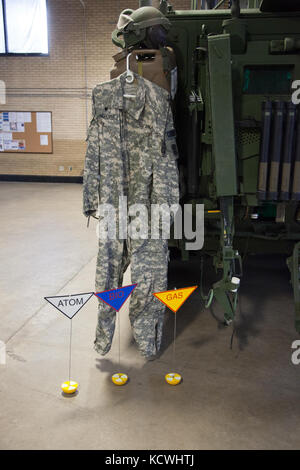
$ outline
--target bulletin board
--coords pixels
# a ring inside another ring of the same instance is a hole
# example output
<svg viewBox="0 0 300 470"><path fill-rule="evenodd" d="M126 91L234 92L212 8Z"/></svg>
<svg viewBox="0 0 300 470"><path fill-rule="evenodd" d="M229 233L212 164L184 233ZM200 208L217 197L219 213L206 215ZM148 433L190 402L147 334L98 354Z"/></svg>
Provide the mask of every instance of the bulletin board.
<svg viewBox="0 0 300 470"><path fill-rule="evenodd" d="M52 113L47 111L38 112L34 111L25 112L25 111L0 111L0 157L2 152L7 153L53 153L52 119Z"/></svg>

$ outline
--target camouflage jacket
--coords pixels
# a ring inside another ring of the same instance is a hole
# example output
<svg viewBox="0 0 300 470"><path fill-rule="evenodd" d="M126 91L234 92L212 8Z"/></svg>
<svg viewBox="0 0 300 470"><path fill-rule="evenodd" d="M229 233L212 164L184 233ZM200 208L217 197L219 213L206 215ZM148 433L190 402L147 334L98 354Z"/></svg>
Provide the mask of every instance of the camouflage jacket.
<svg viewBox="0 0 300 470"><path fill-rule="evenodd" d="M93 90L92 97L92 119L88 130L86 155L83 182L83 211L86 216L94 215L99 203L109 203L117 207L119 196L124 195L128 196L128 204L140 203L177 204L179 197L179 191L177 161L178 154L169 94L166 90L134 73L135 80L134 84L126 84L126 72L116 78L96 86Z"/></svg>

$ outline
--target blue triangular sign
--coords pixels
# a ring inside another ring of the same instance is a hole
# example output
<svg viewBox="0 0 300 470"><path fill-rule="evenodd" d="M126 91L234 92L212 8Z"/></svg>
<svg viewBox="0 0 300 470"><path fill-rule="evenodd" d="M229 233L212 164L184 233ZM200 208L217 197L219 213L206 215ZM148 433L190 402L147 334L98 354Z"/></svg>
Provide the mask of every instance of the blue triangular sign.
<svg viewBox="0 0 300 470"><path fill-rule="evenodd" d="M112 308L117 311L119 311L124 303L131 294L137 285L138 284L134 284L115 289L101 292L95 293L95 295Z"/></svg>

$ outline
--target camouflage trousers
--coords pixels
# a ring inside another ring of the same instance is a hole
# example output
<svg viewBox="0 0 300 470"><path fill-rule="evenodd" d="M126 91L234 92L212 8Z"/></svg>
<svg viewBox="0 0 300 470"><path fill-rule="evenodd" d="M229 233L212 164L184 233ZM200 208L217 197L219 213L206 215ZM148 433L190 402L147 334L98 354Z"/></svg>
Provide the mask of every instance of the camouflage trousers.
<svg viewBox="0 0 300 470"><path fill-rule="evenodd" d="M137 285L130 297L129 316L134 338L142 355L148 357L156 355L160 348L162 335L165 307L152 293L167 290L168 248L168 240L160 239L135 240L131 239L123 240L100 240L96 274L96 288L97 292L121 287L124 273L130 262L131 270L131 283ZM104 355L110 350L115 328L116 312L106 304L99 300L98 313L98 321L96 329L96 337L94 343L94 347L97 352Z"/></svg>

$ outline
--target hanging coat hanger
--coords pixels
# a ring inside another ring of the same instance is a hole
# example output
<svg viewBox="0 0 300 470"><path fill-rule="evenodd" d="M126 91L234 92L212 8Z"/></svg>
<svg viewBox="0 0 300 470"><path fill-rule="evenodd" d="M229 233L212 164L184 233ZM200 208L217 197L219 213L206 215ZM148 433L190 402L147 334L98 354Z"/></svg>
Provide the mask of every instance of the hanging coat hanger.
<svg viewBox="0 0 300 470"><path fill-rule="evenodd" d="M131 84L134 82L134 75L132 71L130 69L130 57L132 53L130 53L127 55L126 62L126 83ZM137 95L127 94L122 95L126 98L135 98L136 96Z"/></svg>

